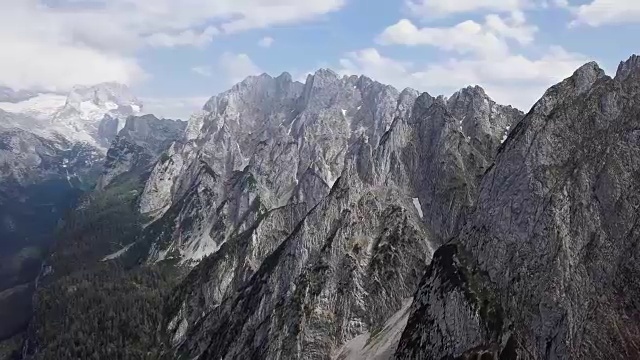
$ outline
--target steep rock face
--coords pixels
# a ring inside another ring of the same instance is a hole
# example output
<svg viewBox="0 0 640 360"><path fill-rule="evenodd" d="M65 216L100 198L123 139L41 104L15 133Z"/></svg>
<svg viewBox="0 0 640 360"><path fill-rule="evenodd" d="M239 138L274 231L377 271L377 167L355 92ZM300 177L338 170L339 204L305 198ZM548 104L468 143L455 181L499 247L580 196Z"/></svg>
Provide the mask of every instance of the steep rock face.
<svg viewBox="0 0 640 360"><path fill-rule="evenodd" d="M410 297L420 275L432 251L432 245L409 198L389 190L365 190L357 179L350 183L345 173L334 186L330 195L313 209L279 245L280 239L270 243L274 252L264 251L248 269L243 264L247 258L229 250L246 240L248 233L231 240L209 260L201 264L192 274L208 274L192 281L186 280L168 312L177 314L168 325L177 351L190 357L215 358L261 357L266 358L326 358L344 342L368 330L377 329L402 306L402 299ZM210 284L203 295L199 280ZM263 245L265 239L253 233L252 237ZM263 221L268 222L280 212L276 210ZM211 312L202 317L203 304ZM252 269L260 261L260 266Z"/></svg>
<svg viewBox="0 0 640 360"><path fill-rule="evenodd" d="M116 137L120 128L119 124L120 120L111 116L107 113L100 122L98 128L97 134L98 142L107 146L110 146L112 142Z"/></svg>
<svg viewBox="0 0 640 360"><path fill-rule="evenodd" d="M324 197L343 170L349 152L358 151L358 171L367 184L399 187L417 199L427 214L441 217L442 224L434 227L438 239L450 236L460 221L460 215L471 203L480 176L490 163L505 132L522 114L517 110L497 105L479 88L464 89L448 102L443 99L436 101L426 93L419 102L418 114L410 117L418 94L410 89L400 93L392 87L375 82L365 77L339 77L330 70L321 70L308 78L305 85L293 82L287 73L275 79L265 75L250 78L227 92L213 98L205 105L204 111L191 118L183 139L169 150L167 160L156 164L140 201L141 212L159 219L171 208L182 202L185 195L199 180L202 167L209 167L219 183L232 178L239 170L251 175L253 190L268 211L291 203L306 202L308 211ZM211 190L212 207L216 208L230 197L220 185ZM180 243L183 249L203 240L192 236L178 240L175 236L168 243ZM226 217L226 228L234 228L240 218ZM222 243L210 244L202 243L201 248L215 249ZM462 129L462 124L470 130L466 136ZM428 152L423 151L422 143L430 147ZM163 222L175 222L166 217Z"/></svg>
<svg viewBox="0 0 640 360"><path fill-rule="evenodd" d="M374 154L375 164L372 168L378 172L378 183L387 184L394 183L399 187L410 190L420 206L422 215L428 220L430 229L439 241L443 241L454 235L465 219L466 210L473 205L481 177L491 164L504 135L521 117L522 113L516 109L496 104L478 87L469 87L456 93L448 100L441 97L435 99L426 93L417 98L412 111L397 117L390 130L382 139ZM399 112L407 108L404 103L409 95L405 94L399 101Z"/></svg>
<svg viewBox="0 0 640 360"><path fill-rule="evenodd" d="M441 359L445 358L466 359L513 359L513 340L503 338L503 312L495 297L491 283L484 274L477 269L471 257L458 244L445 244L437 250L419 285L413 302L408 312L406 326L395 351L397 359Z"/></svg>
<svg viewBox="0 0 640 360"><path fill-rule="evenodd" d="M164 119L160 120L151 114L139 117L129 117L125 125L116 138L108 151L102 175L98 182L98 188L102 189L118 176L125 173L145 171L158 160L161 154L171 146L173 142L180 138L186 126L186 122ZM111 122L111 126L118 123Z"/></svg>
<svg viewBox="0 0 640 360"><path fill-rule="evenodd" d="M587 64L575 72L573 76L548 90L527 116L517 125L499 151L495 164L483 179L475 212L456 241L473 258L473 268L484 275L484 281L474 282L463 278L459 287L447 288L435 273L427 273L422 282L424 287L438 288L439 294L423 290L414 304L409 324L445 323L449 328L407 327L397 354L397 358L413 358L420 354L436 354L440 357L457 358L471 350L492 348L494 355L506 351L511 357L542 359L590 358L622 359L638 357L638 267L636 261L638 254L637 208L640 184L637 172L640 150L637 133L640 119L640 75L637 56L620 65L616 78L610 78L594 63ZM489 295L486 303L490 308L501 309L500 326L487 326L476 300L450 301L464 288L476 287ZM448 314L465 314L456 322L446 322ZM441 312L437 310L448 306L450 310Z"/></svg>
<svg viewBox="0 0 640 360"><path fill-rule="evenodd" d="M266 210L276 209L290 203L305 202L308 211L328 194L330 188L342 171L349 146L368 130L372 136L378 136L392 122L397 96L397 90L362 77L341 77L329 70L321 70L309 78L305 85L292 81L288 73L274 79L266 75L249 78L229 91L213 98L205 106L203 112L194 116L191 120L181 144L176 144L169 152L169 161L157 164L140 200L141 211L157 218L167 214L170 208L181 205L185 196L195 184L201 184L198 174L203 173L202 168L208 168L215 178L209 193L212 208L219 208L227 214L224 218L225 228L232 229L240 224L243 213L230 209L222 209L236 202L222 184L242 172L251 180L248 188ZM206 254L219 247L227 238L218 239L214 245L202 240L203 234L196 232L199 237L190 236L179 239L174 235L166 244L181 244L179 251L184 255L193 253L185 248L208 248ZM379 106L367 109L363 104L377 102ZM160 221L167 223L175 221L164 216ZM177 212L171 211L170 217L175 217ZM207 222L216 223L217 219L212 218Z"/></svg>
<svg viewBox="0 0 640 360"><path fill-rule="evenodd" d="M475 197L480 177L490 165L505 132L523 115L518 110L494 104L480 88L464 89L450 100L423 95L409 89L401 92L363 77L339 77L329 70L320 70L302 86L294 83L285 75L275 79L264 76L252 78L210 101L189 123L182 143L173 145L169 161L157 164L141 199L140 208L158 220L148 226L142 239L151 245L150 260L197 260L210 253L215 253L200 263L172 296L167 307L167 327L173 355L194 358L295 358L324 359L352 352L388 356L396 347L400 331L394 319L402 325L409 313L399 313L412 294L434 250L444 239L455 233ZM342 345L359 337L367 343L385 344L365 349ZM256 110L254 102L274 101L276 95L280 105L268 103Z"/></svg>

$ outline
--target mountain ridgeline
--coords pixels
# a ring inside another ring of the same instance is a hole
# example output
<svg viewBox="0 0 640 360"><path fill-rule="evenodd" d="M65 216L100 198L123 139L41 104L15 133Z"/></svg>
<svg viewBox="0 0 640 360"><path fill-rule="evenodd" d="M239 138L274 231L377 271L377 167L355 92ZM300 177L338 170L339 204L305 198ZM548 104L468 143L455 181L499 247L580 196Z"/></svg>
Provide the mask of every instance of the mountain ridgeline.
<svg viewBox="0 0 640 360"><path fill-rule="evenodd" d="M408 89L400 91L362 76L341 77L329 70L320 70L301 83L288 76L253 76L211 99L187 123L148 116L130 117L112 142L94 190L85 195L64 221L39 276L32 318L20 357L38 359L568 359L623 359L640 357L638 235L637 226L640 186L640 59L635 56L622 63L613 79L593 63L584 65L569 78L549 89L528 113L493 102L480 86L463 88L446 99ZM105 116L97 133L112 134L114 126Z"/></svg>

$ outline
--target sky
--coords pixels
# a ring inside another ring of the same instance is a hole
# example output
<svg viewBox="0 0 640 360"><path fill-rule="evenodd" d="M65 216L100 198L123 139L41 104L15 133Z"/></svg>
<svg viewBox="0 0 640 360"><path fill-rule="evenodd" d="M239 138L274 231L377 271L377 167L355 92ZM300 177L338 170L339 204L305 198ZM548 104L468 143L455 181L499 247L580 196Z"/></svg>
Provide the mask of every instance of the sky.
<svg viewBox="0 0 640 360"><path fill-rule="evenodd" d="M162 117L187 118L212 96L227 89L247 76L267 73L276 76L285 71L300 81L320 68L328 68L345 75L364 75L401 89L409 87L435 95L449 95L467 85L481 85L496 102L513 105L526 112L548 87L571 75L576 68L589 61L597 61L608 74L613 75L619 62L640 51L637 35L640 31L640 0L630 0L0 0L0 43L3 47L0 59L0 84L13 88L64 92L76 85L89 85L109 81L124 83L145 103L145 110Z"/></svg>

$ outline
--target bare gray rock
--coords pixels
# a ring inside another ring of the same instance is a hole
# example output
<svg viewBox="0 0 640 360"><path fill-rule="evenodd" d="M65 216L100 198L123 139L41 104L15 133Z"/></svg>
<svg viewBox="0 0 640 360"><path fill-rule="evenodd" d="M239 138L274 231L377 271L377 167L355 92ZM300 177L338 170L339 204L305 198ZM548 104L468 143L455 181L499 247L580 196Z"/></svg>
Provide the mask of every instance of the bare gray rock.
<svg viewBox="0 0 640 360"><path fill-rule="evenodd" d="M434 289L438 291L424 291L416 298L415 309L396 354L398 358L415 358L421 354L435 354L439 357L455 358L464 356L470 351L509 354L508 358L543 359L626 359L639 357L638 338L638 288L637 244L639 237L637 223L640 184L636 171L640 155L637 131L639 124L640 103L638 58L634 57L621 65L615 80L609 77L594 63L585 64L569 78L548 90L527 116L512 130L508 139L500 148L494 165L483 178L475 210L460 235L455 238L456 246L468 253L469 265L460 263L454 266L457 272L475 272L483 274L483 282L464 277L456 288L439 285L452 280L452 275L441 274L450 267L435 262L422 281L421 289ZM486 301L475 298L452 301L463 288L475 288L477 293L486 294ZM483 307L502 310L491 327L482 313ZM459 322L447 321L454 314L463 314ZM422 325L431 321L439 325L435 328Z"/></svg>
<svg viewBox="0 0 640 360"><path fill-rule="evenodd" d="M98 189L103 189L121 174L136 172L141 173L148 170L174 142L181 137L186 126L186 122L163 119L158 119L151 114L139 117L132 116L128 118L124 127L117 135L107 153L103 172L96 185ZM117 126L118 120L106 116L104 121L109 122L112 130Z"/></svg>
<svg viewBox="0 0 640 360"><path fill-rule="evenodd" d="M391 355L399 338L398 331L387 331L387 320L397 316L407 298L411 298L435 248L457 231L474 201L480 178L490 165L508 128L520 120L522 112L495 104L479 87L463 89L449 100L407 89L402 92L364 77L341 77L329 70L319 70L303 84L293 83L287 74L275 79L264 75L251 78L209 101L202 112L191 119L181 143L173 145L168 162L157 162L140 202L141 210L158 219L147 228L143 240L151 245L149 262L172 260L197 266L172 296L167 308L167 331L171 344L170 354L192 358L284 358L325 359L339 355L344 344L364 334L388 334L382 354Z"/></svg>

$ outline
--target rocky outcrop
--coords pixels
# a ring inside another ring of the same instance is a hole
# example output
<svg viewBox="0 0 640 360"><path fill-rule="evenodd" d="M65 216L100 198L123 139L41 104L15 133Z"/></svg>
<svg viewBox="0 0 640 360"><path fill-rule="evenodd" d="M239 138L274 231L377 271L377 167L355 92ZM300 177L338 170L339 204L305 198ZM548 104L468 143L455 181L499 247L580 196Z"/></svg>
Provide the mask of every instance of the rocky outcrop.
<svg viewBox="0 0 640 360"><path fill-rule="evenodd" d="M101 144L105 146L110 147L111 143L116 137L118 133L120 126L120 120L111 116L108 114L106 114L99 124L97 133L98 141Z"/></svg>
<svg viewBox="0 0 640 360"><path fill-rule="evenodd" d="M430 264L422 279L415 295L415 299L408 312L406 325L395 352L398 359L441 359L445 358L466 359L513 359L513 340L503 335L510 333L505 328L508 324L503 323L503 313L491 283L485 274L478 270L470 255L458 244L445 244L436 251Z"/></svg>
<svg viewBox="0 0 640 360"><path fill-rule="evenodd" d="M640 69L636 56L622 63L615 78L610 78L594 63L585 64L569 78L547 91L501 146L494 165L483 178L475 210L454 244L442 250L442 260L433 262L415 299L413 310L396 355L400 359L432 354L437 358L468 358L468 354L492 354L486 358L506 358L551 359L583 358L612 359L637 358L640 354L638 346L638 267L635 260L638 256L637 206L640 187L636 170L640 164L640 147L637 134L640 118ZM461 251L471 260L469 266L458 258ZM481 275L481 281L466 275L472 271ZM447 249L466 249L453 252L447 255Z"/></svg>
<svg viewBox="0 0 640 360"><path fill-rule="evenodd" d="M186 122L163 119L158 119L151 114L139 117L129 117L124 127L119 133L107 153L103 173L97 184L98 189L102 189L120 175L125 173L142 172L147 171L175 141L181 137L186 126Z"/></svg>

